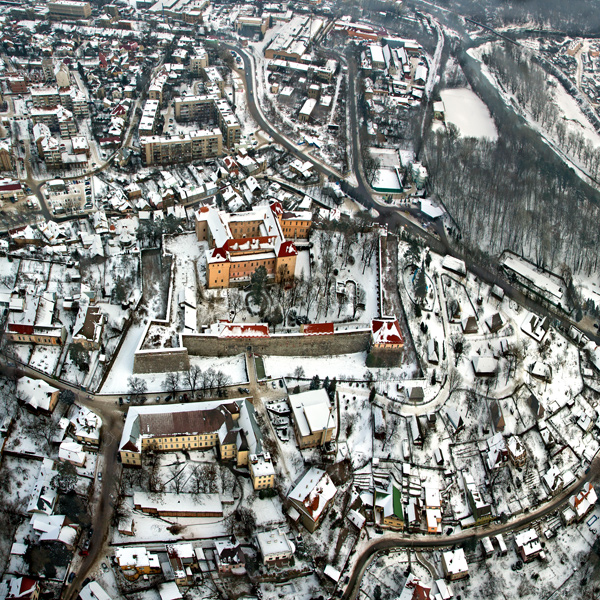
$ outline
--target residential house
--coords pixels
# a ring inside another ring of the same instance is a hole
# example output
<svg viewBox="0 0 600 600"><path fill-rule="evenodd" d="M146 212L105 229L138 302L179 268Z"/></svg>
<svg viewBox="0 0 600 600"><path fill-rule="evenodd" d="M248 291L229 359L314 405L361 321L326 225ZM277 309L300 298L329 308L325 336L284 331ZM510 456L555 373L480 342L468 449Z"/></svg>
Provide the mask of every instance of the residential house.
<svg viewBox="0 0 600 600"><path fill-rule="evenodd" d="M153 574L157 574L161 572L160 562L157 554L152 554L144 547L118 547L115 551L115 560L123 572L123 575L128 579L133 580L138 579L140 575Z"/></svg>
<svg viewBox="0 0 600 600"><path fill-rule="evenodd" d="M491 333L495 333L499 331L503 326L504 322L500 314L497 312L485 319L485 322L488 328Z"/></svg>
<svg viewBox="0 0 600 600"><path fill-rule="evenodd" d="M431 589L423 585L418 577L411 573L409 573L408 577L402 589L400 594L397 598L397 600L429 600L433 598L430 596Z"/></svg>
<svg viewBox="0 0 600 600"><path fill-rule="evenodd" d="M69 550L73 550L79 533L79 526L63 515L33 514L30 521L31 528L40 535L39 542L59 542L65 545Z"/></svg>
<svg viewBox="0 0 600 600"><path fill-rule="evenodd" d="M463 548L459 548L455 550L443 552L441 561L445 578L452 581L464 578L469 575L468 566Z"/></svg>
<svg viewBox="0 0 600 600"><path fill-rule="evenodd" d="M563 488L563 480L559 470L556 465L552 465L547 472L543 475L542 479L550 495L553 496L561 492Z"/></svg>
<svg viewBox="0 0 600 600"><path fill-rule="evenodd" d="M569 498L569 505L575 513L576 519L579 521L586 517L589 512L593 509L597 501L597 494L591 482L584 483L583 490Z"/></svg>
<svg viewBox="0 0 600 600"><path fill-rule="evenodd" d="M176 544L171 544L166 546L167 553L170 565L173 572L176 584L180 586L187 586L193 584L193 570L198 566L195 553L191 543L180 543Z"/></svg>
<svg viewBox="0 0 600 600"><path fill-rule="evenodd" d="M401 489L390 480L387 490L380 490L376 489L374 495L374 508L381 518L381 523L385 526L394 529L403 529L404 525L404 517L402 505L402 496Z"/></svg>
<svg viewBox="0 0 600 600"><path fill-rule="evenodd" d="M0 583L0 597L3 600L38 600L40 593L40 587L38 581L28 577L20 577L5 580Z"/></svg>
<svg viewBox="0 0 600 600"><path fill-rule="evenodd" d="M256 536L258 545L265 565L274 564L280 565L287 564L292 558L295 551L294 544L290 541L285 533L278 529L258 533Z"/></svg>
<svg viewBox="0 0 600 600"><path fill-rule="evenodd" d="M59 398L59 390L43 380L34 379L27 377L21 377L17 382L17 401L30 411L35 414L51 415L55 408Z"/></svg>
<svg viewBox="0 0 600 600"><path fill-rule="evenodd" d="M292 507L297 510L304 525L311 533L315 531L325 514L328 508L333 502L337 489L326 472L313 466L300 480L288 495L288 499Z"/></svg>
<svg viewBox="0 0 600 600"><path fill-rule="evenodd" d="M468 473L463 473L463 478L466 496L476 525L484 525L490 522L493 517L490 505L484 501L479 490L476 485L473 477Z"/></svg>
<svg viewBox="0 0 600 600"><path fill-rule="evenodd" d="M524 562L528 562L541 555L542 553L542 547L539 541L539 537L534 529L529 529L518 533L515 537L515 542L517 549L517 551L523 561Z"/></svg>
<svg viewBox="0 0 600 600"><path fill-rule="evenodd" d="M525 464L527 456L525 447L521 442L516 436L510 436L506 443L510 460L516 466L522 466Z"/></svg>
<svg viewBox="0 0 600 600"><path fill-rule="evenodd" d="M243 573L245 569L245 556L240 545L232 541L226 540L227 541L217 540L215 542L215 550L217 566L219 573L230 573L234 572Z"/></svg>
<svg viewBox="0 0 600 600"><path fill-rule="evenodd" d="M86 455L81 444L66 440L60 444L58 458L63 461L68 462L76 466L81 467L86 463Z"/></svg>
<svg viewBox="0 0 600 600"><path fill-rule="evenodd" d="M80 600L112 600L111 596L95 581L91 581L83 587L79 593Z"/></svg>
<svg viewBox="0 0 600 600"><path fill-rule="evenodd" d="M424 502L424 508L428 534L429 533L442 533L442 505L440 493L438 488L430 485L424 487L424 493L425 497Z"/></svg>
<svg viewBox="0 0 600 600"><path fill-rule="evenodd" d="M336 425L336 420L332 413L333 411L326 389L320 388L319 389L290 395L289 398L292 409L294 428L298 444L301 449L313 447L322 446L327 442L331 441Z"/></svg>

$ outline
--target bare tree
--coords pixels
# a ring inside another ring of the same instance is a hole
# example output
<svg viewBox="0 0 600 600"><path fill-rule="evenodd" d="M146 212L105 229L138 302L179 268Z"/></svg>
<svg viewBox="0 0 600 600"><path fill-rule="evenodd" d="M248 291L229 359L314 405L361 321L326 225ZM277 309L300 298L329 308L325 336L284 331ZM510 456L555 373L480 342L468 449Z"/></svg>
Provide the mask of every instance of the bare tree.
<svg viewBox="0 0 600 600"><path fill-rule="evenodd" d="M451 367L448 375L447 380L449 395L450 396L457 390L459 389L462 383L462 377L459 371L455 368Z"/></svg>
<svg viewBox="0 0 600 600"><path fill-rule="evenodd" d="M178 464L171 466L169 470L171 475L171 478L168 483L170 483L174 489L176 494L181 493L183 484L183 475L185 468Z"/></svg>
<svg viewBox="0 0 600 600"><path fill-rule="evenodd" d="M174 396L178 390L180 377L179 372L170 372L166 374L162 387L165 391L169 392Z"/></svg>
<svg viewBox="0 0 600 600"><path fill-rule="evenodd" d="M237 288L230 288L228 296L229 298L230 320L233 322L239 312L243 309L244 305L244 297L241 291Z"/></svg>
<svg viewBox="0 0 600 600"><path fill-rule="evenodd" d="M131 375L128 379L128 385L129 393L133 396L137 397L146 393L147 391L147 386L146 382L142 379Z"/></svg>
<svg viewBox="0 0 600 600"><path fill-rule="evenodd" d="M200 368L196 365L191 365L188 371L185 372L184 377L184 383L190 390L193 396L200 385L202 378L202 372Z"/></svg>
<svg viewBox="0 0 600 600"><path fill-rule="evenodd" d="M300 379L305 377L305 372L302 366L297 366L295 369L293 374L296 379Z"/></svg>
<svg viewBox="0 0 600 600"><path fill-rule="evenodd" d="M352 305L353 313L352 318L355 319L358 311L364 309L366 298L366 294L364 289L360 283L356 282L356 289L354 294L352 298Z"/></svg>
<svg viewBox="0 0 600 600"><path fill-rule="evenodd" d="M215 384L217 388L217 392L220 396L224 387L230 384L231 380L231 377L220 370L218 370L215 375Z"/></svg>

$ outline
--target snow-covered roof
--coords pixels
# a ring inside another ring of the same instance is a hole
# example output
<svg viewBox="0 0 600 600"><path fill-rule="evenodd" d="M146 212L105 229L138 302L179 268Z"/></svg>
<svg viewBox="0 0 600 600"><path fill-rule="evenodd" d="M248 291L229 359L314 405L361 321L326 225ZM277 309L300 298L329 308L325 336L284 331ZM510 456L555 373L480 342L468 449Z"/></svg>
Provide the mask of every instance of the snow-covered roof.
<svg viewBox="0 0 600 600"><path fill-rule="evenodd" d="M394 317L386 317L388 318L373 319L372 324L372 335L374 344L391 344L395 345L400 344L404 344L404 340L398 320Z"/></svg>
<svg viewBox="0 0 600 600"><path fill-rule="evenodd" d="M70 524L64 515L46 515L34 514L30 522L32 529L40 533L40 541L59 541L68 546L72 546L76 540L78 527L76 524Z"/></svg>
<svg viewBox="0 0 600 600"><path fill-rule="evenodd" d="M57 494L56 490L50 485L51 481L55 474L54 467L54 461L46 458L42 462L39 474L30 497L30 500L27 506L27 512L34 513L43 513L48 515L52 514L56 502Z"/></svg>
<svg viewBox="0 0 600 600"><path fill-rule="evenodd" d="M34 379L27 377L21 377L17 383L17 392L27 399L26 402L34 408L38 408L46 411L50 410L51 396L60 391L43 380Z"/></svg>
<svg viewBox="0 0 600 600"><path fill-rule="evenodd" d="M285 533L278 530L270 530L272 531L262 532L256 535L257 540L262 556L266 559L273 555L280 555L294 552L294 547Z"/></svg>
<svg viewBox="0 0 600 600"><path fill-rule="evenodd" d="M109 596L103 588L95 581L91 581L85 586L80 590L79 595L81 600L112 600L111 596Z"/></svg>
<svg viewBox="0 0 600 600"><path fill-rule="evenodd" d="M65 440L60 444L58 456L60 460L67 461L79 465L83 465L86 459L86 455L81 444L71 441Z"/></svg>
<svg viewBox="0 0 600 600"><path fill-rule="evenodd" d="M160 568L160 564L158 556L156 554L152 554L144 547L120 547L115 550L115 556L121 568L142 568L147 567Z"/></svg>
<svg viewBox="0 0 600 600"><path fill-rule="evenodd" d="M169 581L171 582L166 582L159 585L158 589L161 599L162 600L179 600L183 597L177 585L174 581Z"/></svg>
<svg viewBox="0 0 600 600"><path fill-rule="evenodd" d="M212 513L223 514L223 509L219 494L214 493L210 494L170 493L166 493L134 492L133 499L134 506L142 509L148 509L155 510L159 513L165 511L172 513Z"/></svg>
<svg viewBox="0 0 600 600"><path fill-rule="evenodd" d="M459 574L468 572L468 566L463 548L459 548L455 550L442 553L442 559L445 570L448 574Z"/></svg>
<svg viewBox="0 0 600 600"><path fill-rule="evenodd" d="M296 503L313 521L317 521L328 504L335 496L337 489L328 474L324 471L313 466L301 479L289 494L288 498Z"/></svg>
<svg viewBox="0 0 600 600"><path fill-rule="evenodd" d="M316 390L311 390L297 394L293 394L289 396L294 418L299 431L302 437L308 436L312 434L326 429L335 427L335 420L331 418L331 407L328 394L322 387Z"/></svg>

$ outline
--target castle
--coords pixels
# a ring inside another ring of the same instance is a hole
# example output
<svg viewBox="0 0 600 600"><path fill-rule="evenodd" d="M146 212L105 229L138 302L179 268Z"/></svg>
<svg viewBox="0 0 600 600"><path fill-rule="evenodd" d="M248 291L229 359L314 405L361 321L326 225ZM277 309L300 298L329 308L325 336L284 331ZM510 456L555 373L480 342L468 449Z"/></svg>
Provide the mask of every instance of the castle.
<svg viewBox="0 0 600 600"><path fill-rule="evenodd" d="M295 272L296 260L298 253L294 240L307 238L313 215L309 211L293 212L285 212L280 202L272 202L268 205L255 206L250 212L228 213L206 206L201 207L196 213L195 228L198 241L206 241L209 246L207 253L207 288L225 288L248 283L252 275L258 267L264 266L269 277L278 281L283 277L292 276Z"/></svg>

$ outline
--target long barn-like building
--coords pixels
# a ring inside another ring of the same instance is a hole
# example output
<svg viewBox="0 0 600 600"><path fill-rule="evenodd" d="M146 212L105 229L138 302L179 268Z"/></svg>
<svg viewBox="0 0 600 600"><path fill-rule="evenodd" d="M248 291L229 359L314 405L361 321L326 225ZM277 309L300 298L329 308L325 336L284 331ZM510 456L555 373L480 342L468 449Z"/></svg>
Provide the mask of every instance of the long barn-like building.
<svg viewBox="0 0 600 600"><path fill-rule="evenodd" d="M226 461L236 461L237 466L248 466L254 489L263 489L273 487L275 475L273 464L269 453L263 450L262 435L256 420L254 408L248 399L223 402L210 402L179 404L168 406L160 405L131 407L128 412L119 448L120 455L123 466L142 466L142 453L152 450L160 452L172 452L210 449L214 447L218 448L220 459Z"/></svg>

